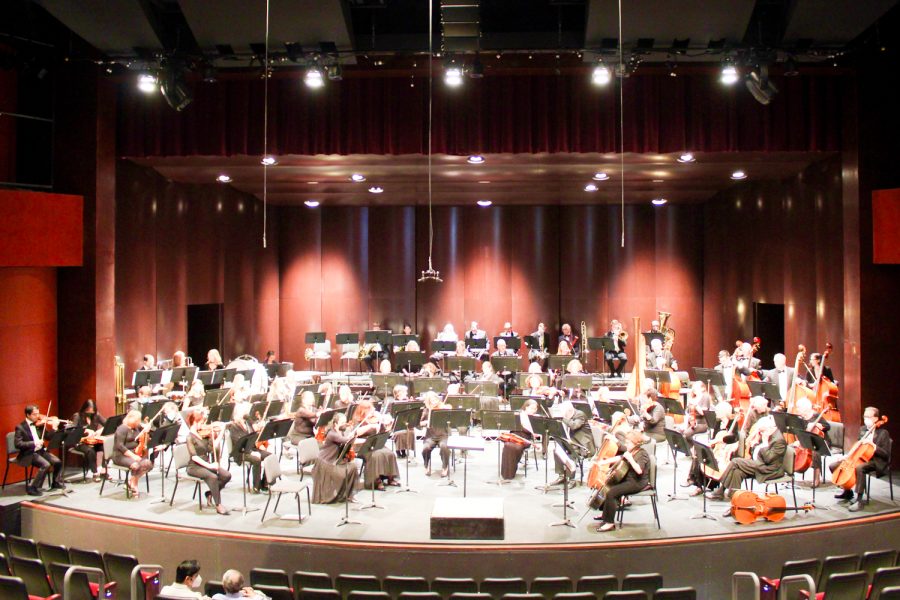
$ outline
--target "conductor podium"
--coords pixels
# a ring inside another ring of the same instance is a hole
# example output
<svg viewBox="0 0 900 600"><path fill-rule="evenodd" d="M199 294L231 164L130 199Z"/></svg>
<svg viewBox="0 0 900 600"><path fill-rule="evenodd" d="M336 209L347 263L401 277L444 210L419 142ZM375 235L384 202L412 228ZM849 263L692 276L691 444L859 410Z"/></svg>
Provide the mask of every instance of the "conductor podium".
<svg viewBox="0 0 900 600"><path fill-rule="evenodd" d="M430 518L430 539L504 540L505 536L503 498L473 498L443 497L436 498Z"/></svg>

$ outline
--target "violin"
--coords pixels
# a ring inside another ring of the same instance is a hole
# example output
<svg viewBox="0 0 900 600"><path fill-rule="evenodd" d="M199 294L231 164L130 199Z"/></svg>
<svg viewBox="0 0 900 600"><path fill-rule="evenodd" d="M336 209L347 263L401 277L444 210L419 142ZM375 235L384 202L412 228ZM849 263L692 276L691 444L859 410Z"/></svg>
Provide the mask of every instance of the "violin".
<svg viewBox="0 0 900 600"><path fill-rule="evenodd" d="M856 483L856 467L871 460L875 453L874 432L888 421L887 416L883 416L875 422L862 438L855 443L842 461L832 474L832 481L835 485L847 490L853 489Z"/></svg>
<svg viewBox="0 0 900 600"><path fill-rule="evenodd" d="M810 502L799 507L787 507L785 498L777 494L772 493L761 495L749 490L736 490L731 499L731 510L733 518L740 524L751 524L760 519L776 522L783 520L787 511L810 511L816 507Z"/></svg>

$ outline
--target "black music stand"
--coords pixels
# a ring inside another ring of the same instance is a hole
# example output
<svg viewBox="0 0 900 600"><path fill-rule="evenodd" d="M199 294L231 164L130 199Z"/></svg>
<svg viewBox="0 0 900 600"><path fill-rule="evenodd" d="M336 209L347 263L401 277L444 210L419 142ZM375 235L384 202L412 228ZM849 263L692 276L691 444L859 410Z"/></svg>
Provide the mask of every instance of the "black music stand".
<svg viewBox="0 0 900 600"><path fill-rule="evenodd" d="M697 457L701 464L715 471L719 471L719 467L713 451L710 447L699 442L695 439L693 442L694 447L697 452ZM701 513L692 516L691 519L707 519L715 521L716 517L707 512L707 503L706 492L710 485L711 479L704 471L703 475L705 482L703 488L703 509Z"/></svg>
<svg viewBox="0 0 900 600"><path fill-rule="evenodd" d="M359 343L360 337L358 333L354 332L352 333L340 333L336 334L335 341L336 345L357 344Z"/></svg>
<svg viewBox="0 0 900 600"><path fill-rule="evenodd" d="M211 407L209 413L209 422L226 422L231 421L235 404L222 404Z"/></svg>
<svg viewBox="0 0 900 600"><path fill-rule="evenodd" d="M490 361L496 373L500 373L504 372L514 373L518 371L521 364L521 359L517 356L495 356L490 358Z"/></svg>
<svg viewBox="0 0 900 600"><path fill-rule="evenodd" d="M681 432L668 428L664 428L666 440L672 452L674 465L673 470L673 492L667 496L669 501L688 499L678 495L677 490L678 481L677 474L677 455L679 451L686 456L690 456L690 444Z"/></svg>
<svg viewBox="0 0 900 600"><path fill-rule="evenodd" d="M780 390L777 384L769 382L748 380L747 384L750 390L751 396L761 396L766 398L770 407L774 406L783 399L780 393Z"/></svg>
<svg viewBox="0 0 900 600"><path fill-rule="evenodd" d="M391 350L391 336L392 334L390 330L368 330L364 332L364 340L365 344L379 344L382 348L381 352L388 354Z"/></svg>
<svg viewBox="0 0 900 600"><path fill-rule="evenodd" d="M424 404L420 402L403 403L408 405L394 412L394 409L398 406L398 402L391 405L391 412L394 417L394 431L412 431L420 425L424 408ZM409 477L410 453L408 450L405 457L405 470L404 487L397 493L406 492L418 493L409 486ZM415 438L413 442L415 445Z"/></svg>
<svg viewBox="0 0 900 600"><path fill-rule="evenodd" d="M79 425L64 429L60 428L63 432L63 436L59 443L60 457L63 463L63 466L60 472L60 480L65 481L65 469L67 454L67 449L76 447L84 436L84 426ZM82 482L87 480L87 471L83 470ZM54 439L51 437L51 446Z"/></svg>
<svg viewBox="0 0 900 600"><path fill-rule="evenodd" d="M242 495L243 501L242 512L243 516L260 508L248 508L247 503L247 493L249 474L249 461L243 458L243 454L251 452L256 449L256 443L261 439L261 432L257 432L251 431L240 438L233 448L233 452L239 453L242 457L241 463L242 469ZM260 467L262 470L262 463Z"/></svg>
<svg viewBox="0 0 900 600"><path fill-rule="evenodd" d="M462 410L467 410L476 411L480 410L480 397L476 395L470 395L456 394L454 395L447 395L445 399L445 403L450 405L453 409Z"/></svg>
<svg viewBox="0 0 900 600"><path fill-rule="evenodd" d="M449 440L452 429L467 429L471 427L472 423L472 410L449 409L445 410L431 411L429 421L429 427L436 429L445 429ZM448 475L448 481L440 485L447 486L458 487L451 475Z"/></svg>
<svg viewBox="0 0 900 600"><path fill-rule="evenodd" d="M707 387L707 392L711 392L714 387L725 387L726 385L723 373L718 370L709 368L693 367L692 369L695 381L702 381L706 383Z"/></svg>
<svg viewBox="0 0 900 600"><path fill-rule="evenodd" d="M487 355L488 342L488 338L465 338L464 342L465 342L467 352L471 355L473 350L477 351L473 356L473 358L480 359Z"/></svg>
<svg viewBox="0 0 900 600"><path fill-rule="evenodd" d="M280 363L267 363L263 365L266 371L267 376L270 381L274 380L278 375Z"/></svg>
<svg viewBox="0 0 900 600"><path fill-rule="evenodd" d="M367 474L368 466L367 456L371 453L384 448L387 441L391 436L391 432L383 432L383 433L372 435L367 438L356 452L356 457L363 459L363 472ZM360 507L360 511L370 508L376 508L383 509L384 507L377 504L375 497L376 482L373 480L372 489L372 498L371 503Z"/></svg>
<svg viewBox="0 0 900 600"><path fill-rule="evenodd" d="M432 378L419 378L413 379L413 392L416 396L425 392L432 391L439 393L445 393L447 389L447 381L440 377L436 377Z"/></svg>
<svg viewBox="0 0 900 600"><path fill-rule="evenodd" d="M420 351L398 351L394 357L394 369L405 368L408 373L418 372L427 360L425 353Z"/></svg>
<svg viewBox="0 0 900 600"><path fill-rule="evenodd" d="M482 432L487 429L508 432L514 429L517 423L517 413L510 411L500 411L482 410L480 413L482 428ZM499 435L496 437L497 445L497 481L488 483L495 483L501 486L508 482L501 477L501 449L503 444Z"/></svg>
<svg viewBox="0 0 900 600"><path fill-rule="evenodd" d="M588 374L567 374L563 376L561 385L563 389L571 389L577 391L579 396L583 393L585 394L591 390L593 383L592 376Z"/></svg>
<svg viewBox="0 0 900 600"><path fill-rule="evenodd" d="M142 421L148 420L152 418L154 419L158 416L163 406L170 400L156 400L142 404L140 408Z"/></svg>
<svg viewBox="0 0 900 600"><path fill-rule="evenodd" d="M314 431L317 431L321 428L329 426L333 419L335 414L339 412L343 412L343 409L329 409L325 410L318 415Z"/></svg>
<svg viewBox="0 0 900 600"><path fill-rule="evenodd" d="M238 371L237 368L226 368L217 370L213 380L214 384L217 383L222 384L227 383L231 383ZM219 373L221 376L221 381L219 381Z"/></svg>
<svg viewBox="0 0 900 600"><path fill-rule="evenodd" d="M404 350L410 341L415 341L418 345L419 341L419 337L415 334L393 334L391 337L393 347L403 349Z"/></svg>
<svg viewBox="0 0 900 600"><path fill-rule="evenodd" d="M615 342L613 338L608 336L605 336L598 338L600 346L597 350L601 350L595 356L595 370L596 368L596 361L602 351L604 359L604 365L606 365L606 353L615 351ZM604 368L603 373L604 377L608 376L608 372Z"/></svg>
<svg viewBox="0 0 900 600"><path fill-rule="evenodd" d="M114 434L116 430L122 423L127 415L127 412L122 414L113 415L107 418L104 424L101 436L106 436Z"/></svg>
<svg viewBox="0 0 900 600"><path fill-rule="evenodd" d="M587 337L587 349L594 352L594 369L597 373L597 362L602 354L605 358L606 347L604 344L604 340L606 339L610 340L609 347L612 348L612 343L611 338L597 337Z"/></svg>
<svg viewBox="0 0 900 600"><path fill-rule="evenodd" d="M371 374L374 390L382 390L384 399L390 396L395 385L404 384L405 380L403 376L397 373L391 373L385 374L379 373Z"/></svg>
<svg viewBox="0 0 900 600"><path fill-rule="evenodd" d="M168 502L165 491L165 477L166 467L164 457L164 452L175 443L181 424L177 422L159 428L151 432L147 445L148 453L148 457L153 449L159 448L158 453L159 457L161 480L161 497L151 503L151 504Z"/></svg>
<svg viewBox="0 0 900 600"><path fill-rule="evenodd" d="M661 383L672 383L671 377L673 372L668 370L652 369L648 368L644 370L644 377L647 378L652 379L657 390L659 389Z"/></svg>
<svg viewBox="0 0 900 600"><path fill-rule="evenodd" d="M136 391L145 386L154 386L161 383L163 370L154 369L152 370L139 370L134 372L132 386Z"/></svg>
<svg viewBox="0 0 900 600"><path fill-rule="evenodd" d="M495 396L499 395L499 383L491 381L479 381L468 381L464 383L465 390L467 394L477 394L479 397L484 396Z"/></svg>
<svg viewBox="0 0 900 600"><path fill-rule="evenodd" d="M451 354L455 353L456 349L456 342L451 341L433 340L430 345L430 349L432 353L440 353L446 357Z"/></svg>
<svg viewBox="0 0 900 600"><path fill-rule="evenodd" d="M208 390L205 393L202 405L206 407L212 407L221 403L221 399L228 393L228 389L220 388Z"/></svg>
<svg viewBox="0 0 900 600"><path fill-rule="evenodd" d="M521 395L510 395L508 400L509 402L509 409L512 411L517 411L521 410L524 404L528 399L534 399L529 396Z"/></svg>
<svg viewBox="0 0 900 600"><path fill-rule="evenodd" d="M445 366L444 371L460 371L460 376L464 372L476 372L476 359L470 356L449 356L444 359Z"/></svg>
<svg viewBox="0 0 900 600"><path fill-rule="evenodd" d="M560 526L566 526L571 528L575 528L575 526L568 517L567 512L569 508L574 508L574 504L569 502L569 470L566 462L567 460L577 464L576 459L578 453L574 447L573 442L562 437L554 437L557 443L555 452L564 464L563 469L563 500L562 504L563 512L563 520L558 522L551 523L549 527Z"/></svg>
<svg viewBox="0 0 900 600"><path fill-rule="evenodd" d="M351 524L362 524L361 522L349 519L349 506L350 498L355 488L356 484L355 482L353 486L345 498L344 504L345 508L344 515L336 526L339 527ZM343 443L335 464L338 464L345 459L355 443L355 439L351 439L344 444Z"/></svg>
<svg viewBox="0 0 900 600"><path fill-rule="evenodd" d="M209 371L197 371L197 377L203 384L205 389L213 387L213 382L216 370Z"/></svg>
<svg viewBox="0 0 900 600"><path fill-rule="evenodd" d="M577 357L573 355L549 355L548 360L548 370L558 370L565 371L566 368L569 362L576 359Z"/></svg>
<svg viewBox="0 0 900 600"><path fill-rule="evenodd" d="M326 341L326 332L322 331L323 332L307 332L305 335L304 342L309 345L323 343Z"/></svg>
<svg viewBox="0 0 900 600"><path fill-rule="evenodd" d="M801 446L813 452L819 453L820 461L819 469L824 476L824 458L831 455L830 449L825 438L808 431L804 430L793 430ZM812 502L815 503L815 496L817 487L814 480L812 488Z"/></svg>
<svg viewBox="0 0 900 600"><path fill-rule="evenodd" d="M607 424L611 424L613 414L621 410L621 406L615 403L595 399L594 404L599 420Z"/></svg>
<svg viewBox="0 0 900 600"><path fill-rule="evenodd" d="M180 385L183 392L193 382L199 369L195 366L185 366L181 367L173 367L170 382L176 385Z"/></svg>
<svg viewBox="0 0 900 600"><path fill-rule="evenodd" d="M666 414L685 416L685 411L684 407L679 400L674 399L666 397L659 397L658 400L661 400L665 408Z"/></svg>
<svg viewBox="0 0 900 600"><path fill-rule="evenodd" d="M498 340L504 340L506 344L507 348L517 353L521 349L522 343L521 337L513 336L494 336L493 341L494 346L496 349Z"/></svg>

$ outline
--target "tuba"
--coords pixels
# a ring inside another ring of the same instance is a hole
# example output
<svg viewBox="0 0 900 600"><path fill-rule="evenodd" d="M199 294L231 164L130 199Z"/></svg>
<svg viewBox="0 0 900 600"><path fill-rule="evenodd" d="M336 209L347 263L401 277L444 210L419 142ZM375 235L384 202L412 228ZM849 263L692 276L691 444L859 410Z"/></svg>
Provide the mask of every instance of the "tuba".
<svg viewBox="0 0 900 600"><path fill-rule="evenodd" d="M664 349L670 352L675 340L675 330L667 326L667 323L672 313L662 311L658 311L658 320L660 324L660 332L664 334Z"/></svg>

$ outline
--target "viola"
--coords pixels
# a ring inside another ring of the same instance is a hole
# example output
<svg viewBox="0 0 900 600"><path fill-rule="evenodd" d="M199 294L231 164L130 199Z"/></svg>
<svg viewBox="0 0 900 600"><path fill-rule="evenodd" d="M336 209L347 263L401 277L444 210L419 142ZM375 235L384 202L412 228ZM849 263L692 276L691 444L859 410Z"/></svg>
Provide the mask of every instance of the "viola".
<svg viewBox="0 0 900 600"><path fill-rule="evenodd" d="M845 458L832 473L832 481L835 485L847 490L853 489L856 483L856 467L871 460L875 453L874 434L876 430L889 421L886 415L877 420L862 438L855 443L847 454Z"/></svg>
<svg viewBox="0 0 900 600"><path fill-rule="evenodd" d="M733 518L740 524L751 524L758 520L763 519L773 522L777 522L783 520L787 511L809 511L816 507L809 503L799 507L787 507L784 497L772 493L761 495L749 490L739 490L734 492L731 501L731 510Z"/></svg>
<svg viewBox="0 0 900 600"><path fill-rule="evenodd" d="M504 432L499 435L499 440L503 442L510 443L522 446L526 448L532 445L530 441L516 434L509 432Z"/></svg>

